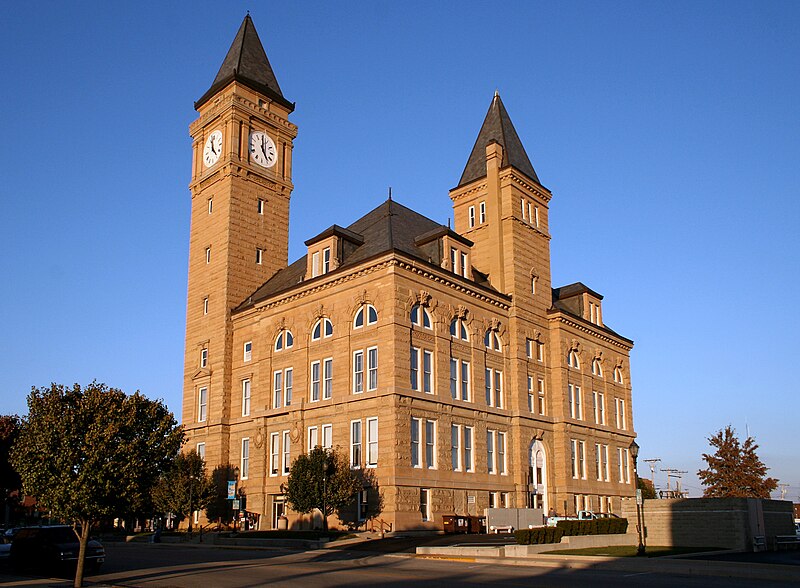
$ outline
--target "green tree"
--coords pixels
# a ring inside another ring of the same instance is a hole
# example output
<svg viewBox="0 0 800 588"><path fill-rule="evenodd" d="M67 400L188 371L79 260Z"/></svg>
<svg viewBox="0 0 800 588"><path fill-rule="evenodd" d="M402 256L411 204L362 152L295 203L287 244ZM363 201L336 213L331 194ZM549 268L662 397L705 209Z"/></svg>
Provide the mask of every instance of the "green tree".
<svg viewBox="0 0 800 588"><path fill-rule="evenodd" d="M742 445L732 428L729 424L725 429L721 430L707 440L717 450L712 454L703 454L702 456L708 467L698 471L698 476L705 487L704 497L767 498L777 486L777 480L766 476L768 470L756 453L758 446L752 437L748 437Z"/></svg>
<svg viewBox="0 0 800 588"><path fill-rule="evenodd" d="M82 388L77 383L71 388L56 384L46 388L33 388L27 400L29 412L22 420L19 436L11 451L11 464L19 471L25 492L36 497L39 504L51 510L55 515L72 522L79 531L80 549L74 584L77 588L82 585L86 547L91 527L104 517L121 516L134 511L146 502L159 473L171 463L183 442L184 436L173 415L162 402L149 400L137 392L131 395L96 382Z"/></svg>
<svg viewBox="0 0 800 588"><path fill-rule="evenodd" d="M189 516L188 531L192 533L192 512L204 509L213 495L214 490L212 482L206 474L204 459L194 450L176 456L171 466L162 473L152 490L152 498L154 507L160 514L173 513L179 521Z"/></svg>
<svg viewBox="0 0 800 588"><path fill-rule="evenodd" d="M4 511L5 524L9 524L9 513L13 500L12 493L21 489L21 479L18 472L12 465L10 461L10 451L19 434L20 420L18 416L14 415L2 415L0 418L0 493L2 493L2 504Z"/></svg>
<svg viewBox="0 0 800 588"><path fill-rule="evenodd" d="M637 489L642 490L642 497L645 499L656 499L656 493L652 483L650 480L642 478L637 475Z"/></svg>
<svg viewBox="0 0 800 588"><path fill-rule="evenodd" d="M213 488L213 494L208 502L206 506L206 515L209 521L215 521L228 524L232 522L234 517L234 512L232 506L232 502L228 497L228 481L237 479L236 469L230 464L218 465L213 471L211 477Z"/></svg>
<svg viewBox="0 0 800 588"><path fill-rule="evenodd" d="M327 449L317 446L309 454L301 454L292 464L286 486L286 499L289 506L298 513L309 513L316 509L322 513L323 531L328 532L327 520L328 516L352 503L357 492L362 489L362 481L355 471L350 468L347 457L340 451Z"/></svg>

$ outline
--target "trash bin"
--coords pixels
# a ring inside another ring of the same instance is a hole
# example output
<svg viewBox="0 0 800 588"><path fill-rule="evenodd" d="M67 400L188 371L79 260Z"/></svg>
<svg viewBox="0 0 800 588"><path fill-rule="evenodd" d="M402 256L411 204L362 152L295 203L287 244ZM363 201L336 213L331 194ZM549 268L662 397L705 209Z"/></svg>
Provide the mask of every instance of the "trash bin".
<svg viewBox="0 0 800 588"><path fill-rule="evenodd" d="M279 515L277 522L277 526L278 530L287 530L288 528L288 518L285 516L281 515L280 517Z"/></svg>
<svg viewBox="0 0 800 588"><path fill-rule="evenodd" d="M481 516L468 516L468 533L475 534L479 534L485 531L485 517Z"/></svg>
<svg viewBox="0 0 800 588"><path fill-rule="evenodd" d="M463 533L469 533L469 517L454 515L444 515L443 520L444 532L448 534Z"/></svg>

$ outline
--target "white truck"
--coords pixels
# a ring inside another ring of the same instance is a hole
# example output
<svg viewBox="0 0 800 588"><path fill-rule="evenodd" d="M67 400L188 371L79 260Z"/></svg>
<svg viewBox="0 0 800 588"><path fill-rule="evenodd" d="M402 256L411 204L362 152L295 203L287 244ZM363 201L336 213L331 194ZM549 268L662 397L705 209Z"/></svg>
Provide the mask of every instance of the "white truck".
<svg viewBox="0 0 800 588"><path fill-rule="evenodd" d="M576 516L564 516L548 517L547 519L546 526L551 527L557 526L557 522L561 520L593 520L599 517L592 511L583 510L578 512Z"/></svg>

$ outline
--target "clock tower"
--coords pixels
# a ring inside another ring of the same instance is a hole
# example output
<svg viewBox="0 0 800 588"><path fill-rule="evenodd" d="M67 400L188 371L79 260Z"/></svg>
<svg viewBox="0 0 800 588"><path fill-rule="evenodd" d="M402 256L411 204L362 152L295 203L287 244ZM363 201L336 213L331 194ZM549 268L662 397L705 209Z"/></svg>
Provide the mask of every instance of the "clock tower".
<svg viewBox="0 0 800 588"><path fill-rule="evenodd" d="M194 449L200 441L208 463L226 463L228 459L228 431L231 415L233 336L231 312L279 270L287 266L289 205L292 188L292 147L298 128L287 119L295 107L283 95L249 13L243 21L211 87L194 105L200 116L189 126L192 139L191 221L188 280L183 409L183 421L189 440L186 449Z"/></svg>

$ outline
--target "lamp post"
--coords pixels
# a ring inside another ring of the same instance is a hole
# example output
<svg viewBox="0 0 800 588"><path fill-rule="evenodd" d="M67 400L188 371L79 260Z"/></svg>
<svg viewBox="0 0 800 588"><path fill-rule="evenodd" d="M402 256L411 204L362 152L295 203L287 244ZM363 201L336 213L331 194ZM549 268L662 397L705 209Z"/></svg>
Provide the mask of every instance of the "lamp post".
<svg viewBox="0 0 800 588"><path fill-rule="evenodd" d="M633 458L634 479L636 487L636 495L637 525L638 542L637 549L637 555L644 555L646 551L646 543L644 525L643 498L642 492L638 485L638 459L639 447L635 440L630 444L630 452Z"/></svg>
<svg viewBox="0 0 800 588"><path fill-rule="evenodd" d="M188 532L190 538L192 535L193 509L193 482L195 477L191 472L189 475L189 515Z"/></svg>

